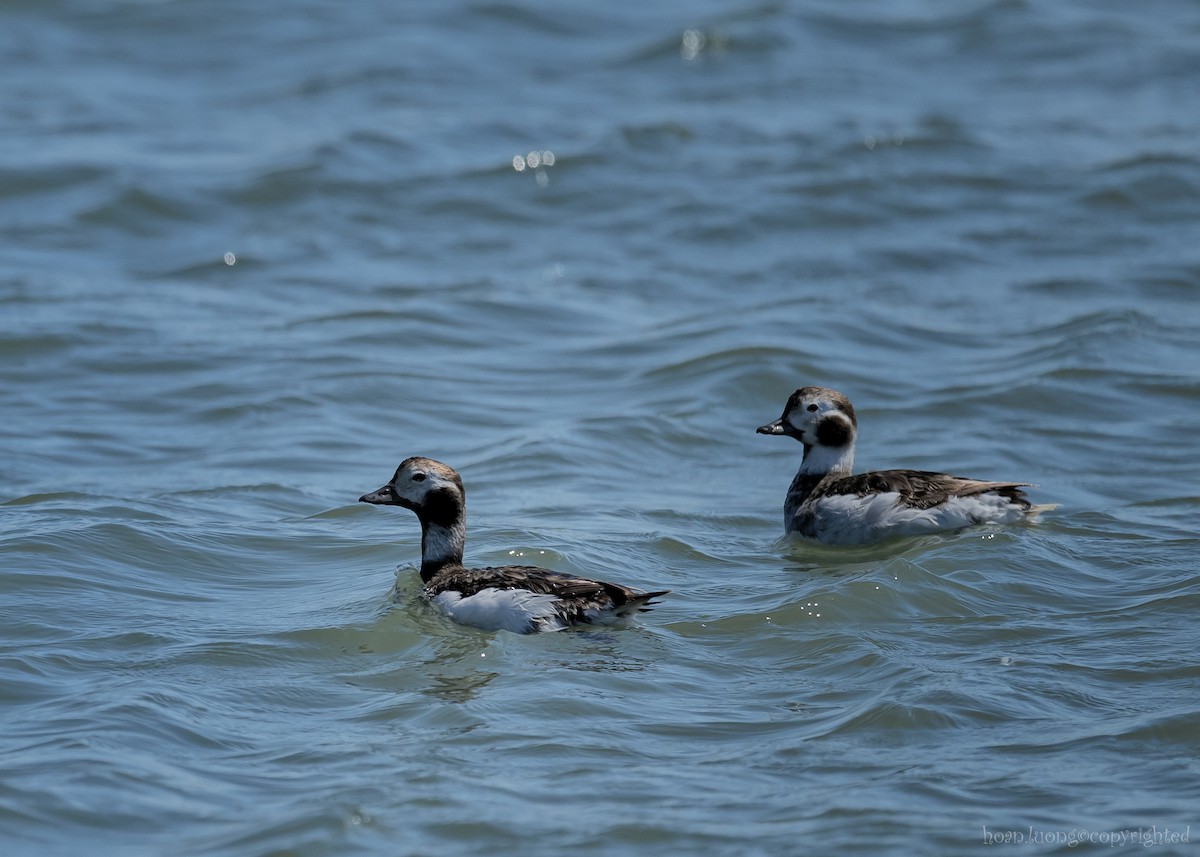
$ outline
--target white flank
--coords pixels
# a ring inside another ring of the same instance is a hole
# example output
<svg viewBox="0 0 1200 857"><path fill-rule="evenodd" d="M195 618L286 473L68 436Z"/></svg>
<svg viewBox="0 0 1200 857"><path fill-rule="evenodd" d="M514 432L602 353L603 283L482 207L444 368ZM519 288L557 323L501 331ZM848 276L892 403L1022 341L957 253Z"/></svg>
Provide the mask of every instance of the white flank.
<svg viewBox="0 0 1200 857"><path fill-rule="evenodd" d="M937 506L925 510L899 505L899 493L890 492L862 497L854 495L839 495L823 497L813 505L817 539L828 544L854 545L870 543L886 537L923 535L988 523L1013 523L1025 517L1027 511L997 494L984 494L965 497L953 497Z"/></svg>
<svg viewBox="0 0 1200 857"><path fill-rule="evenodd" d="M536 593L522 589L503 589L487 588L464 599L459 592L449 590L441 592L432 599L435 605L451 618L460 623L488 631L505 630L516 633L527 633L533 630L560 630L565 626L557 616L556 606L557 598L552 594Z"/></svg>

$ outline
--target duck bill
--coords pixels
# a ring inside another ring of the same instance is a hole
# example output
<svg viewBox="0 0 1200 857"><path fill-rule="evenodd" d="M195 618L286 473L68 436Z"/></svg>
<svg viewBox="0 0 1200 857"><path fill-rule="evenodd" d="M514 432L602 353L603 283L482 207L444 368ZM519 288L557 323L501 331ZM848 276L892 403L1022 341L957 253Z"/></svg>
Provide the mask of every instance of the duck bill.
<svg viewBox="0 0 1200 857"><path fill-rule="evenodd" d="M756 433L767 435L784 435L788 434L787 430L783 422L783 417L773 422L756 428Z"/></svg>
<svg viewBox="0 0 1200 857"><path fill-rule="evenodd" d="M399 505L394 491L390 485L386 485L376 490L365 494L359 498L359 502L381 505Z"/></svg>

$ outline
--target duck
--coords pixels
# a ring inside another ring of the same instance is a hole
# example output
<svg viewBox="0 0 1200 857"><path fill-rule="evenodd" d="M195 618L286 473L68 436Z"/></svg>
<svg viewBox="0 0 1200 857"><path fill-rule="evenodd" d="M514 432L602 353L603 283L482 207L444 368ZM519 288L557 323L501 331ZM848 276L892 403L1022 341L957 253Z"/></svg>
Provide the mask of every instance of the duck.
<svg viewBox="0 0 1200 857"><path fill-rule="evenodd" d="M784 505L785 532L830 545L867 545L898 536L915 536L957 530L979 524L1009 524L1028 519L1054 506L1032 504L1021 489L1035 486L1026 482L987 481L930 471L899 469L852 474L858 421L852 404L843 393L825 387L806 386L792 392L779 419L757 428L757 434L792 437L803 444L803 460L788 490Z"/></svg>
<svg viewBox="0 0 1200 857"><path fill-rule="evenodd" d="M558 631L577 626L624 626L670 590L644 591L609 582L580 577L540 567L517 565L477 568L465 567L463 560L466 532L465 491L461 476L449 465L420 456L403 460L388 483L358 498L362 503L399 506L415 512L423 530L420 573L424 597L449 618L461 624L487 631L508 631L523 634Z"/></svg>

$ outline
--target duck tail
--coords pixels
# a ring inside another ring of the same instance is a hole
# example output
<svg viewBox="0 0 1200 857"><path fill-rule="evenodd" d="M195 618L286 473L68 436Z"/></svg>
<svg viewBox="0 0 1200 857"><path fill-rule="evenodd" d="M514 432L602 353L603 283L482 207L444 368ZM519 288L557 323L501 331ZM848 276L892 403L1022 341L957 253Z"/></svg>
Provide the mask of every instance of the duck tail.
<svg viewBox="0 0 1200 857"><path fill-rule="evenodd" d="M634 612L646 612L652 609L659 602L652 600L668 594L671 590L663 590L632 594L626 603L621 608L619 612L623 615Z"/></svg>

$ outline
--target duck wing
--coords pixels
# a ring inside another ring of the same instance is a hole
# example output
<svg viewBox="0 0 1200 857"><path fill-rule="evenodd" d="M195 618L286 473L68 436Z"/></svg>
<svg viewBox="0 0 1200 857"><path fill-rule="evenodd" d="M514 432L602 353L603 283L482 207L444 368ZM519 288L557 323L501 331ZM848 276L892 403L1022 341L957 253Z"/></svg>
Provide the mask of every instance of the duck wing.
<svg viewBox="0 0 1200 857"><path fill-rule="evenodd" d="M426 587L432 594L448 590L458 591L464 599L486 589L523 589L534 593L551 595L564 602L572 602L594 608L630 609L635 608L642 609L652 598L664 595L667 591L644 592L617 584L580 577L535 566L500 566L481 568L448 568L439 573Z"/></svg>
<svg viewBox="0 0 1200 857"><path fill-rule="evenodd" d="M902 504L912 508L925 509L940 505L953 497L963 497L995 492L1019 506L1030 507L1030 503L1021 488L1030 487L1031 483L986 481L929 471L907 470L870 471L871 472L839 478L818 486L813 495L851 495L864 496L872 494L897 493Z"/></svg>
<svg viewBox="0 0 1200 857"><path fill-rule="evenodd" d="M599 582L533 566L501 566L497 567L475 568L460 567L442 570L428 586L438 591L453 590L461 593L463 597L468 597L486 589L524 589L536 593L567 597L601 594L604 590L603 585Z"/></svg>

